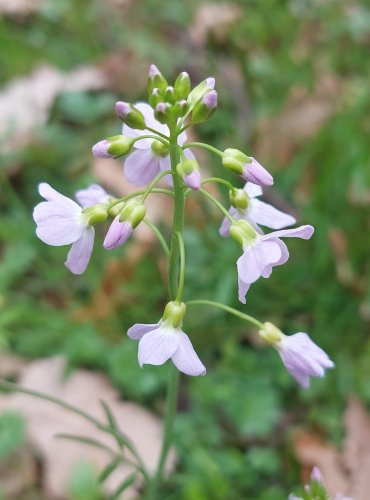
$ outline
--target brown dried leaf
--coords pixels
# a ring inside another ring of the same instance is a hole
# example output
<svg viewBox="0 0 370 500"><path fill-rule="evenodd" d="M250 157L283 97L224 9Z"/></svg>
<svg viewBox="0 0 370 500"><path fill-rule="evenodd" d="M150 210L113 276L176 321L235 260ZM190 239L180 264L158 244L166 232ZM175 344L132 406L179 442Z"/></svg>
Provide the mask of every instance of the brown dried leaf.
<svg viewBox="0 0 370 500"><path fill-rule="evenodd" d="M44 65L38 68L26 77L12 80L0 93L0 114L2 118L0 124L0 136L5 138L3 149L7 151L22 147L29 142L35 129L47 122L49 112L55 98L59 93L103 88L107 85L107 81L102 71L94 67L80 67L69 72L63 73L52 67Z"/></svg>
<svg viewBox="0 0 370 500"><path fill-rule="evenodd" d="M41 8L44 3L44 0L0 0L0 15L2 14L9 15L26 16L32 13L37 11Z"/></svg>
<svg viewBox="0 0 370 500"><path fill-rule="evenodd" d="M91 464L97 471L101 471L109 462L111 457L106 451L77 442L55 438L55 434L62 433L90 436L111 447L116 448L112 438L98 430L91 424L80 417L52 403L19 393L0 396L0 411L9 410L19 411L25 417L27 424L27 433L29 440L41 458L43 465L44 476L42 482L46 497L50 499L67 499L68 482L74 465L82 460ZM51 395L78 407L103 421L105 417L99 402L100 397L108 404L121 428L133 441L149 471L154 472L160 451L162 435L161 421L153 414L136 404L120 401L116 391L105 376L83 370L76 371L69 378L65 379L65 361L62 357L34 361L24 368L20 381L20 385ZM128 463L117 468L105 483L107 493L112 493L123 479L131 474L134 469ZM136 483L125 495L126 498L138 498L137 488L140 484ZM167 470L174 466L174 454L170 453Z"/></svg>

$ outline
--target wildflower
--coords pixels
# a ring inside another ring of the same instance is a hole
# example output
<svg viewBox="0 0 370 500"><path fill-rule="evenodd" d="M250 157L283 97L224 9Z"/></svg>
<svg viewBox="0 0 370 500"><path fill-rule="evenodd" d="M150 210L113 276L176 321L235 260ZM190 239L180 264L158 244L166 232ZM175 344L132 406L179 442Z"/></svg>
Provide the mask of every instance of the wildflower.
<svg viewBox="0 0 370 500"><path fill-rule="evenodd" d="M162 319L156 324L135 324L129 329L127 333L130 338L135 340L139 340L138 360L141 367L145 364L160 365L164 364L170 358L179 371L191 376L205 375L206 369L200 360L195 351L188 336L182 331L182 321L186 307L184 303L169 302L166 307Z"/></svg>
<svg viewBox="0 0 370 500"><path fill-rule="evenodd" d="M132 139L126 137L122 135L117 135L100 141L93 146L92 151L93 155L97 157L108 158L116 158L124 156L131 152L133 143Z"/></svg>
<svg viewBox="0 0 370 500"><path fill-rule="evenodd" d="M264 235L258 234L250 224L242 219L230 225L230 234L242 244L243 250L243 255L237 260L239 299L242 303L246 302L245 296L251 284L261 277L268 278L271 274L273 267L284 264L289 259L289 252L285 244L279 237L298 237L304 239L309 239L312 235L314 230L312 226L307 225L292 229L288 229L277 231Z"/></svg>
<svg viewBox="0 0 370 500"><path fill-rule="evenodd" d="M74 274L81 274L86 270L93 248L95 232L93 224L103 221L107 218L107 212L104 204L90 205L92 199L101 196L104 200L108 195L98 186L94 185L87 189L78 192L78 196L82 201L82 205L86 207L85 209L69 198L59 193L46 183L40 183L39 188L39 193L46 201L40 203L34 208L33 216L37 225L36 234L44 243L54 246L72 245L65 263L66 267Z"/></svg>
<svg viewBox="0 0 370 500"><path fill-rule="evenodd" d="M161 142L150 139L142 139L135 142L134 147L134 151L126 158L124 166L124 172L128 181L133 184L139 186L143 186L147 184L161 171L170 169L170 164L169 151ZM147 126L169 137L169 130L167 125L162 124L155 119L153 110L149 104L143 103L138 103L134 106L144 115ZM123 135L133 138L139 137L143 135L151 134L150 131L133 129L125 124L123 126ZM178 143L181 147L187 140L187 135L185 131L178 136ZM195 158L192 152L187 148L184 153L188 159L193 160ZM166 176L166 180L171 183L170 176Z"/></svg>
<svg viewBox="0 0 370 500"><path fill-rule="evenodd" d="M293 335L287 336L280 331L277 327L270 323L264 323L263 327L259 333L262 338L268 343L277 349L285 366L290 373L303 388L308 388L310 383L310 377L324 377L326 369L333 368L334 364L323 350L313 342L306 333L300 332ZM316 469L313 470L312 480L319 482L320 476Z"/></svg>
<svg viewBox="0 0 370 500"><path fill-rule="evenodd" d="M263 233L258 224L274 229L281 229L294 224L296 221L294 217L275 208L271 205L261 201L257 197L262 195L262 188L254 183L247 182L243 189L235 189L235 197L231 191L231 200L232 206L229 211L233 218L237 220L243 219L249 222L258 232ZM221 236L225 237L229 236L230 220L225 216L219 230Z"/></svg>
<svg viewBox="0 0 370 500"><path fill-rule="evenodd" d="M224 151L222 159L223 166L230 171L241 176L241 178L245 180L261 186L268 186L273 184L273 178L269 172L252 157L249 157L239 150L231 148L229 148Z"/></svg>

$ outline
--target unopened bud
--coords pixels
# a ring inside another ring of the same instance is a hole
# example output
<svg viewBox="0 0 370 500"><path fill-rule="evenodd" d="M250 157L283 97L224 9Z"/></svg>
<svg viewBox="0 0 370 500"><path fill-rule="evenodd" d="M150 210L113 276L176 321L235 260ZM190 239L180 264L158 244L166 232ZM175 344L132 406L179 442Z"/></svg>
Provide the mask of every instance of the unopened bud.
<svg viewBox="0 0 370 500"><path fill-rule="evenodd" d="M164 92L165 100L170 103L172 104L175 103L178 98L177 92L176 91L173 86L168 86L165 90Z"/></svg>
<svg viewBox="0 0 370 500"><path fill-rule="evenodd" d="M149 96L151 94L153 89L155 88L159 88L160 90L164 91L168 85L167 81L159 70L155 65L151 65L149 71L147 87L148 92Z"/></svg>
<svg viewBox="0 0 370 500"><path fill-rule="evenodd" d="M187 72L182 72L177 77L175 82L174 87L180 99L185 99L188 97L191 87L191 83L189 75Z"/></svg>
<svg viewBox="0 0 370 500"><path fill-rule="evenodd" d="M154 154L161 157L165 157L168 156L169 152L169 150L167 146L162 142L157 140L154 140L151 145L151 148Z"/></svg>
<svg viewBox="0 0 370 500"><path fill-rule="evenodd" d="M169 301L166 306L162 317L163 321L168 323L174 328L181 328L184 316L186 312L186 306L182 301L181 303L176 301Z"/></svg>
<svg viewBox="0 0 370 500"><path fill-rule="evenodd" d="M197 102L194 106L192 113L192 120L191 118L192 123L200 123L205 121L212 115L215 110L217 106L217 93L215 90L211 90L202 97L202 99Z"/></svg>
<svg viewBox="0 0 370 500"><path fill-rule="evenodd" d="M171 117L171 113L172 107L169 103L160 102L155 108L154 115L155 113L155 117L159 122L163 124L167 124L170 121Z"/></svg>
<svg viewBox="0 0 370 500"><path fill-rule="evenodd" d="M197 160L185 160L178 164L176 168L178 173L181 177L186 185L192 189L196 190L200 189L201 185L201 179L199 171L199 166Z"/></svg>
<svg viewBox="0 0 370 500"><path fill-rule="evenodd" d="M131 138L121 135L116 135L118 136L113 136L98 142L98 143L93 146L92 151L93 155L97 157L108 158L116 158L124 156L128 154L131 150L133 145L133 141Z"/></svg>
<svg viewBox="0 0 370 500"><path fill-rule="evenodd" d="M246 155L239 150L231 148L229 148L224 151L222 159L223 166L230 171L240 176L245 180L260 186L273 185L273 178L269 172L253 158Z"/></svg>
<svg viewBox="0 0 370 500"><path fill-rule="evenodd" d="M186 100L184 99L179 101L178 101L174 104L173 109L173 113L177 118L185 116L189 108L189 106Z"/></svg>
<svg viewBox="0 0 370 500"><path fill-rule="evenodd" d="M116 112L118 117L127 125L131 128L136 129L142 130L146 129L146 125L144 115L136 108L131 104L122 101L118 101L115 106Z"/></svg>
<svg viewBox="0 0 370 500"><path fill-rule="evenodd" d="M164 100L164 95L162 91L158 88L154 88L152 91L151 95L149 97L149 102L152 107L155 108L157 104Z"/></svg>
<svg viewBox="0 0 370 500"><path fill-rule="evenodd" d="M234 188L229 191L229 197L231 206L232 206L237 209L242 211L247 209L249 204L249 198L247 194L243 189L238 189Z"/></svg>
<svg viewBox="0 0 370 500"><path fill-rule="evenodd" d="M146 213L145 205L140 201L132 199L125 203L125 205L119 214L119 218L120 222L126 221L130 223L133 228L137 227L144 218Z"/></svg>
<svg viewBox="0 0 370 500"><path fill-rule="evenodd" d="M118 203L109 208L108 212L109 216L114 217L118 216L127 202L122 201Z"/></svg>
<svg viewBox="0 0 370 500"><path fill-rule="evenodd" d="M212 90L214 90L215 84L215 79L211 77L203 81L190 92L187 99L189 105L192 106L197 102L203 98L206 94Z"/></svg>

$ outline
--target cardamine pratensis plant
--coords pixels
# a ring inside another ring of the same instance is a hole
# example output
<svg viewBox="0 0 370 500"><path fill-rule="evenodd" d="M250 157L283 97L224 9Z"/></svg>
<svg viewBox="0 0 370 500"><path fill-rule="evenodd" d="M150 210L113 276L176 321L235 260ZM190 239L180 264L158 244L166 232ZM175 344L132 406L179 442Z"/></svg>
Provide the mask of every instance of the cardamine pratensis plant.
<svg viewBox="0 0 370 500"><path fill-rule="evenodd" d="M285 263L290 255L282 237L309 239L315 230L309 224L286 230L296 222L293 217L260 200L264 186L273 185L273 177L257 160L236 149L230 148L223 151L204 143L187 141L187 128L210 119L217 106L217 95L214 78L208 78L192 89L189 76L185 71L179 74L173 85L169 85L157 67L151 65L148 79L148 103L116 102L116 113L123 123L122 134L106 138L93 146L92 151L96 157L123 159L125 179L140 188L136 192L119 198L110 195L101 187L94 184L76 193L76 201L66 197L44 182L39 185L39 193L46 200L35 206L34 215L37 236L45 243L54 246L71 245L65 265L74 274L84 273L92 254L96 225L111 221L102 246L108 250L118 247L126 242L139 224L146 222L155 233L168 259L168 302L160 319L156 318L152 324L135 324L126 332L130 338L138 341L138 360L141 367L145 364L161 365L170 359L168 388L163 445L157 469L153 477L145 473L147 498L155 498L162 479L165 462L170 447L178 390L179 371L191 376L206 375L206 368L193 348L190 338L182 329L188 306L200 305L218 307L256 326L261 339L277 350L285 367L303 388L309 388L310 377L324 377L325 369L333 368L334 364L323 350L314 343L306 333L301 332L288 336L268 321L263 323L251 316L212 300L191 300L183 302L186 251L183 238L183 232L186 198L194 194L202 196L218 208L223 218L219 231L222 237L232 237L241 248L241 255L237 261L238 289L239 300L244 304L251 285L261 277L268 278L274 267ZM146 201L149 195L166 195L173 198L173 220L170 242L165 238L154 224L146 219ZM202 178L200 166L193 151L197 148L205 148L219 157L221 167L246 181L244 188L240 189L221 177ZM209 183L220 183L228 187L231 208L227 208L203 187ZM274 229L266 234L261 226ZM167 186L157 187L162 179Z"/></svg>

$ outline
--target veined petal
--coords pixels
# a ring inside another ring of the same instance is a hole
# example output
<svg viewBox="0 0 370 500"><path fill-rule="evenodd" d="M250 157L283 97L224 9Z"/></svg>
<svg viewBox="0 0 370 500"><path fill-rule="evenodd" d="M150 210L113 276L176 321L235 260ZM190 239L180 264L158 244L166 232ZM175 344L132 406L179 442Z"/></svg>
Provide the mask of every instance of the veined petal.
<svg viewBox="0 0 370 500"><path fill-rule="evenodd" d="M88 188L80 190L75 193L75 196L78 202L83 208L87 208L96 204L100 203L104 203L108 202L109 198L110 198L108 194L100 185L96 184L91 184Z"/></svg>
<svg viewBox="0 0 370 500"><path fill-rule="evenodd" d="M149 332L143 336L139 343L138 361L141 367L145 364L161 365L173 356L179 345L180 337L177 331L171 328L166 328L160 327Z"/></svg>
<svg viewBox="0 0 370 500"><path fill-rule="evenodd" d="M59 204L64 207L71 212L76 211L81 211L81 207L75 202L71 199L63 195L54 189L47 183L40 183L38 187L39 194L46 200L52 202Z"/></svg>
<svg viewBox="0 0 370 500"><path fill-rule="evenodd" d="M253 220L256 224L260 224L264 226L274 229L280 229L292 225L296 223L296 219L290 215L283 212L277 209L271 205L261 201L257 199L252 199L248 208L248 217Z"/></svg>
<svg viewBox="0 0 370 500"><path fill-rule="evenodd" d="M310 225L304 225L297 228L280 230L281 231L276 231L263 236L263 239L268 240L266 239L285 237L296 237L304 239L310 239L315 229Z"/></svg>
<svg viewBox="0 0 370 500"><path fill-rule="evenodd" d="M81 215L81 207L71 200L68 200L72 203L65 203L59 200L55 202L53 201L42 202L37 205L33 212L33 217L37 225L36 234L44 243L54 246L61 246L73 243L81 237L86 227L86 224Z"/></svg>
<svg viewBox="0 0 370 500"><path fill-rule="evenodd" d="M68 254L67 259L65 263L66 267L74 274L81 274L85 271L91 256L94 242L95 230L93 227L86 227L80 239L75 242L72 246Z"/></svg>
<svg viewBox="0 0 370 500"><path fill-rule="evenodd" d="M124 173L128 181L132 184L139 186L143 186L149 183L160 171L160 162L158 157L150 150L136 150L128 156L124 164Z"/></svg>
<svg viewBox="0 0 370 500"><path fill-rule="evenodd" d="M128 329L127 334L131 339L135 340L139 340L145 335L151 331L152 331L159 328L160 322L156 323L158 324L135 324L131 327Z"/></svg>
<svg viewBox="0 0 370 500"><path fill-rule="evenodd" d="M180 339L178 348L172 356L172 360L178 370L188 375L192 376L196 376L205 375L206 369L204 365L203 365L195 351L189 338L184 332L180 331L178 335L179 335Z"/></svg>

